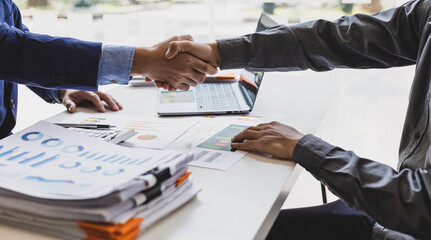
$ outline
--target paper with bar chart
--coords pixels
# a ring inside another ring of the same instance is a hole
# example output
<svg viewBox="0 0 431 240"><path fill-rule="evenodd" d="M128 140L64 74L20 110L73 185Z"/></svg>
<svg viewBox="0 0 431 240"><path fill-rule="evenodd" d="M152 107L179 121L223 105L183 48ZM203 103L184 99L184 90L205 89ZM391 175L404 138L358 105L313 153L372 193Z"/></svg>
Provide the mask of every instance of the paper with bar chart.
<svg viewBox="0 0 431 240"><path fill-rule="evenodd" d="M282 114L254 113L247 115L217 116L195 117L195 119L199 119L198 123L185 133L168 147L170 149L181 150L191 146L194 153L194 161L190 162L189 165L214 169L223 170L227 170L247 154L247 152L241 151L231 151L230 143L231 138L241 131L250 126L254 126L260 123L278 120L282 119L286 115Z"/></svg>
<svg viewBox="0 0 431 240"><path fill-rule="evenodd" d="M55 199L82 199L95 198L109 193L140 175L157 166L163 158L173 151L144 150L136 148L126 148L101 141L96 141L92 138L45 121L41 121L0 141L0 187L36 197Z"/></svg>
<svg viewBox="0 0 431 240"><path fill-rule="evenodd" d="M88 113L80 112L72 115L72 116L64 120L65 123L100 124L107 124L116 126L116 129L123 130L127 130L134 129L138 134L119 144L128 147L136 147L158 149L164 149L171 143L199 121L194 119L173 118L165 119L161 118L141 117L122 115Z"/></svg>

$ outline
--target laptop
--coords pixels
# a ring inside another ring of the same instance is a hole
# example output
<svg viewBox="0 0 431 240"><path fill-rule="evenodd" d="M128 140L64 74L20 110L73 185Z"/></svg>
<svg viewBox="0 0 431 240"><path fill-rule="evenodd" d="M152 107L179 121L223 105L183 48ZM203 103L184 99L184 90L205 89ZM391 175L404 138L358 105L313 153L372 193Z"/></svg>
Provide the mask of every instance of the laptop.
<svg viewBox="0 0 431 240"><path fill-rule="evenodd" d="M219 80L215 77L208 77L203 83L191 88L187 91L179 91L171 92L161 89L159 90L158 113L160 116L189 115L224 114L233 114L248 113L252 111L263 77L263 72L251 72L243 69L239 75L239 80L234 79L228 80ZM257 25L256 32L262 31L279 24L262 12Z"/></svg>

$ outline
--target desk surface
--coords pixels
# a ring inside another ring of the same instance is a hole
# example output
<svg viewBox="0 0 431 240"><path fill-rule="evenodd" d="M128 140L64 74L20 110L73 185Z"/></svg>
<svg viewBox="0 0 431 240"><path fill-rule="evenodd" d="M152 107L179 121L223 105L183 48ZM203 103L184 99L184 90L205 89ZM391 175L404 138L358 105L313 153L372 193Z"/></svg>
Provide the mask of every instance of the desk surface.
<svg viewBox="0 0 431 240"><path fill-rule="evenodd" d="M258 154L250 153L227 171L222 171L195 167L191 167L194 183L204 188L196 198L167 217L158 222L139 238L142 239L264 239L279 211L295 182L300 170L294 163L272 159ZM336 72L320 73L318 76L311 72L300 73L267 73L258 96L254 111L263 112L284 113L288 115L282 122L294 126L300 131L306 133L315 133L318 127L343 82ZM119 114L149 116L157 117L156 108L157 90L153 87L139 87L119 86L109 92L123 104L124 108L121 112L109 112L104 114ZM6 239L48 239L47 236L0 224L1 235ZM64 112L49 119L49 121L58 121L68 117L68 113ZM80 107L79 111L90 111Z"/></svg>

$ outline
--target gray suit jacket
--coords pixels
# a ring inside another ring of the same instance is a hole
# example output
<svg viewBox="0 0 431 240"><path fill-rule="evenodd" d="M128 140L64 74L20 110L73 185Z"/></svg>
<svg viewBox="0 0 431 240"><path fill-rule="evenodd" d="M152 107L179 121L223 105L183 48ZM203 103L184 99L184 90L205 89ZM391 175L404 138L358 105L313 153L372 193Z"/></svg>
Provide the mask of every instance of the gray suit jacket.
<svg viewBox="0 0 431 240"><path fill-rule="evenodd" d="M310 172L333 192L349 205L373 218L377 222L373 230L373 239L431 239L431 143L430 108L431 54L431 0L408 1L403 6L371 15L360 14L343 17L333 22L318 20L290 26L276 26L266 31L231 39L218 40L218 44L221 55L222 68L245 68L249 70L270 71L290 71L308 69L323 71L339 68L386 68L416 64L416 70L399 150L398 170L377 162L359 157L353 153L331 145L311 135L307 135L297 144L292 158Z"/></svg>

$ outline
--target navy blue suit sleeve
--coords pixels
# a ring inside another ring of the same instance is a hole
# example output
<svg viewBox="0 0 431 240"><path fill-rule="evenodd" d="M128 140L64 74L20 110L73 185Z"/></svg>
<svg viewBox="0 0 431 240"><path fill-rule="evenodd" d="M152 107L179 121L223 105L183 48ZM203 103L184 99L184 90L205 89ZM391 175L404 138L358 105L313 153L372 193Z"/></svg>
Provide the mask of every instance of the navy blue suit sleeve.
<svg viewBox="0 0 431 240"><path fill-rule="evenodd" d="M93 91L97 90L97 79L99 60L101 52L101 43L97 43L82 41L70 38L55 37L27 32L4 23L0 23L0 65L0 78L10 82L45 88L89 90Z"/></svg>

